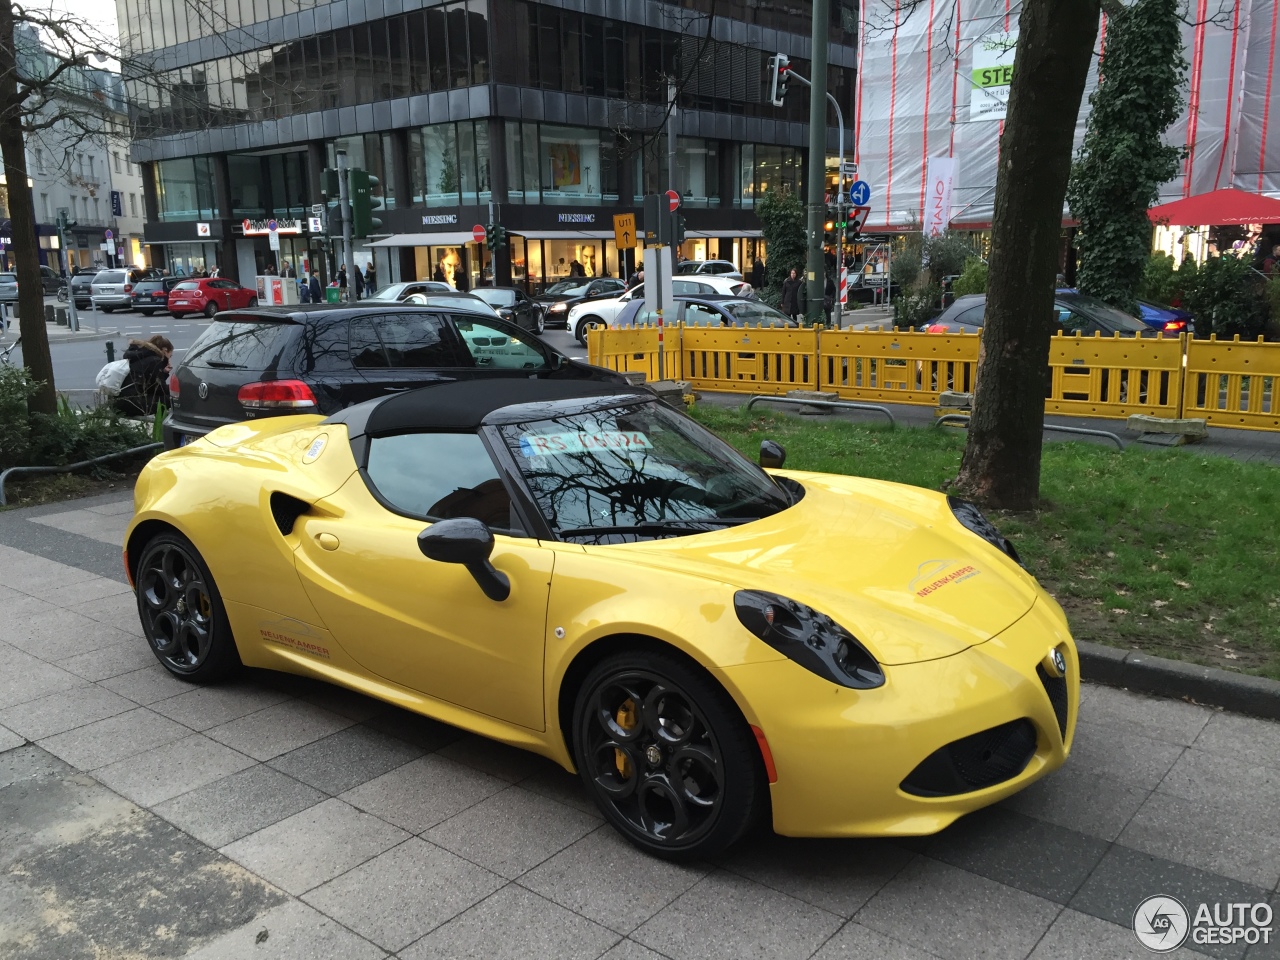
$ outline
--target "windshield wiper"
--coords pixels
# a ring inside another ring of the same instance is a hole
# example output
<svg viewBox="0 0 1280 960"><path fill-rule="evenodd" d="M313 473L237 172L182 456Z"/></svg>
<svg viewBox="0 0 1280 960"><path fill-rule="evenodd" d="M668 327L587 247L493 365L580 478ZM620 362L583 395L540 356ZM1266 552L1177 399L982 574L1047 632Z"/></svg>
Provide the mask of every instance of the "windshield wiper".
<svg viewBox="0 0 1280 960"><path fill-rule="evenodd" d="M560 536L570 536L592 534L624 533L648 530L668 530L700 525L709 526L733 526L753 522L762 518L727 518L710 517L697 519L672 519L648 521L633 524L600 526L564 529L559 529L555 532Z"/></svg>
<svg viewBox="0 0 1280 960"><path fill-rule="evenodd" d="M241 364L218 360L207 360L205 365L220 369L246 369L245 365Z"/></svg>

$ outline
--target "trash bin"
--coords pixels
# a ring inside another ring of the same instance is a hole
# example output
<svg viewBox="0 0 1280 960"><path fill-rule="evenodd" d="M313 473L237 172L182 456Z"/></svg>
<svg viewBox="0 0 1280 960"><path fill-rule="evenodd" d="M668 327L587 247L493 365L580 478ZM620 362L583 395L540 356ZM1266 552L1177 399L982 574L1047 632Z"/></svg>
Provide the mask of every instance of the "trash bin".
<svg viewBox="0 0 1280 960"><path fill-rule="evenodd" d="M336 304L341 302L340 299L341 290L337 287L327 287L325 290L325 299L326 303Z"/></svg>

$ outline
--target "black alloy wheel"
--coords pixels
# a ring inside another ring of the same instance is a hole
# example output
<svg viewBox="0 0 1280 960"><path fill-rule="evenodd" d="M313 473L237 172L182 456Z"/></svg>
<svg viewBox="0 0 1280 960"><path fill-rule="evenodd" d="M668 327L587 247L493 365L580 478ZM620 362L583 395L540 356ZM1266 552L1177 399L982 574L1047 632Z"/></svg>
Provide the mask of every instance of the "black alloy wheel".
<svg viewBox="0 0 1280 960"><path fill-rule="evenodd" d="M763 765L750 730L727 694L710 678L675 654L653 651L610 657L591 671L579 691L574 714L574 755L582 779L606 818L633 844L650 853L673 861L714 857L737 840L751 823L763 792Z"/></svg>
<svg viewBox="0 0 1280 960"><path fill-rule="evenodd" d="M199 554L190 542L176 533L165 533L151 540L143 550L135 577L138 608L145 635L154 653L168 671L181 679L197 682L209 682L223 679L238 670L241 665L224 607L213 579Z"/></svg>

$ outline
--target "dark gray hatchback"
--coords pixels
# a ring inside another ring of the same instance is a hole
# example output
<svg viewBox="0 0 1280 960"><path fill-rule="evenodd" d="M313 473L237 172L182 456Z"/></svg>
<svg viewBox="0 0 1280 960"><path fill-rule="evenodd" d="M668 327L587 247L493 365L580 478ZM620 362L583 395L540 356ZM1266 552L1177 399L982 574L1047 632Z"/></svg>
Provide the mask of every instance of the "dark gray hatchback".
<svg viewBox="0 0 1280 960"><path fill-rule="evenodd" d="M401 304L386 307L314 306L299 308L258 308L224 312L197 338L169 379L172 409L164 424L165 448L179 447L223 425L255 418L302 413L332 414L347 406L439 381L484 378L529 377L627 383L619 373L572 360L512 324L459 309Z"/></svg>

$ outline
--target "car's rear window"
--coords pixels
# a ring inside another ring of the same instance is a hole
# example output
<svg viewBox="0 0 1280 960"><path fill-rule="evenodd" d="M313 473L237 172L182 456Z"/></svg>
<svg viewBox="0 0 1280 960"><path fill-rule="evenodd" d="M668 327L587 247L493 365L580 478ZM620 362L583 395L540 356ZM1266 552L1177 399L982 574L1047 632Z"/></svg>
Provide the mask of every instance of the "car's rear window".
<svg viewBox="0 0 1280 960"><path fill-rule="evenodd" d="M122 271L104 271L99 273L95 279L96 283L123 283L126 279L126 274Z"/></svg>
<svg viewBox="0 0 1280 960"><path fill-rule="evenodd" d="M206 328L187 352L183 365L264 370L275 368L282 352L290 340L290 335L297 325L287 322L226 319L215 321Z"/></svg>
<svg viewBox="0 0 1280 960"><path fill-rule="evenodd" d="M196 290L200 287L197 281L185 281L175 285L173 289L178 290Z"/></svg>
<svg viewBox="0 0 1280 960"><path fill-rule="evenodd" d="M135 292L148 292L164 288L162 281L155 280L141 280L135 286Z"/></svg>
<svg viewBox="0 0 1280 960"><path fill-rule="evenodd" d="M15 273L0 273L0 282L10 283L18 281Z"/></svg>

